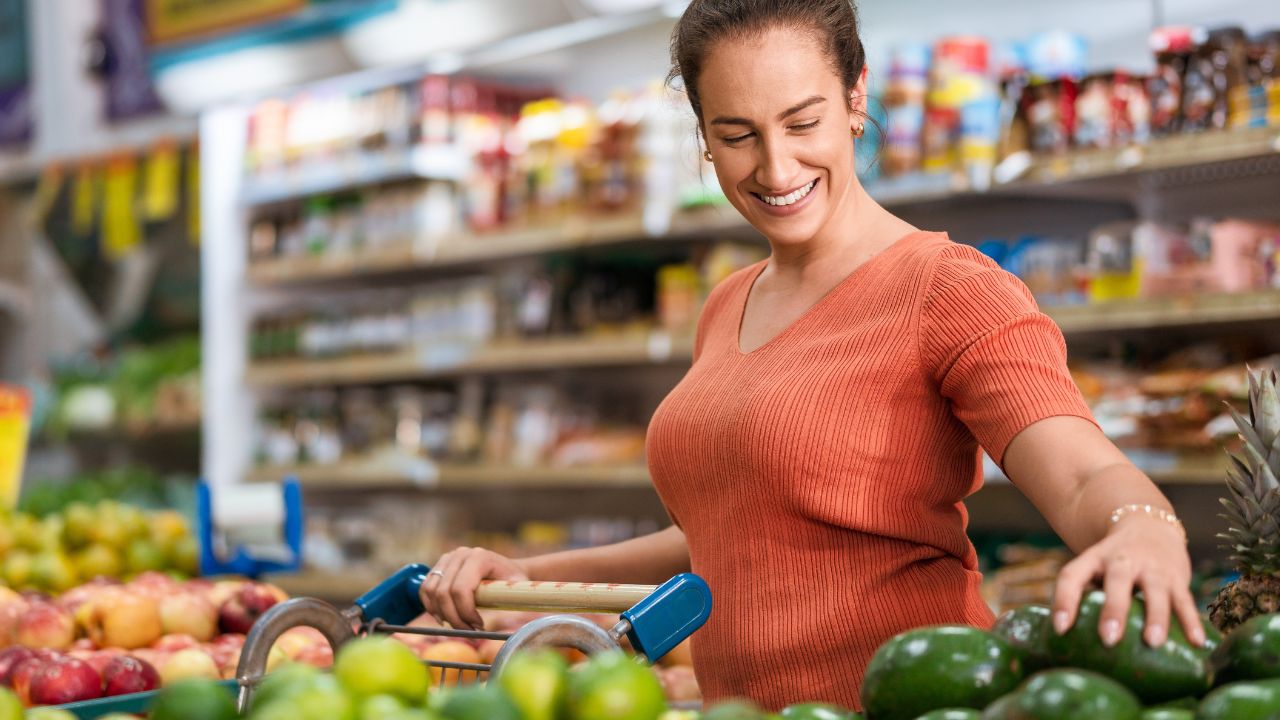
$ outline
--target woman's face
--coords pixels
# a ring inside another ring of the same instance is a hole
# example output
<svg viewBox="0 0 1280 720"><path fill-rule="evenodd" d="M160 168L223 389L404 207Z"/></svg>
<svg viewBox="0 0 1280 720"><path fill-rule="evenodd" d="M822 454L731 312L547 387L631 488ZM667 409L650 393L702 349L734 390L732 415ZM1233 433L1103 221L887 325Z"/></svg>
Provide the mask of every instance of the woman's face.
<svg viewBox="0 0 1280 720"><path fill-rule="evenodd" d="M845 201L850 185L856 182L851 130L863 122L850 111L850 99L830 60L808 34L779 27L747 41L729 40L716 43L706 57L698 83L702 105L702 125L720 185L733 206L775 245L797 245L815 238ZM861 86L852 93L862 96Z"/></svg>

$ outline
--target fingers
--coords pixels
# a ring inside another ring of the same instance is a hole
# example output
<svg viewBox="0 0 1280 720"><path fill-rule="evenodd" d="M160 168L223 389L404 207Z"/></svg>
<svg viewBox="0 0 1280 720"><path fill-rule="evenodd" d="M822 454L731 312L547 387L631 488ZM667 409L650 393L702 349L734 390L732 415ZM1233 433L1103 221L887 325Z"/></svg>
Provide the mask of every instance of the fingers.
<svg viewBox="0 0 1280 720"><path fill-rule="evenodd" d="M1163 645L1168 635L1168 630L1170 619L1170 594L1167 582L1158 577L1146 577L1142 582L1146 612L1143 635L1145 642L1152 647L1158 647Z"/></svg>
<svg viewBox="0 0 1280 720"><path fill-rule="evenodd" d="M1173 593L1173 608L1183 628L1186 637L1195 647L1202 647L1206 641L1205 633L1198 607L1189 589L1184 586L1177 586Z"/></svg>
<svg viewBox="0 0 1280 720"><path fill-rule="evenodd" d="M1098 632L1105 646L1112 647L1122 639L1131 602L1135 577L1132 562L1124 556L1118 556L1110 559L1106 567L1103 587L1105 598L1100 617ZM1166 623L1168 609L1166 605Z"/></svg>
<svg viewBox="0 0 1280 720"><path fill-rule="evenodd" d="M452 567L457 563L458 553L462 550L454 550L442 556L424 582L423 586L426 596L425 609L439 621L448 622L445 612L445 602L448 598L447 578Z"/></svg>
<svg viewBox="0 0 1280 720"><path fill-rule="evenodd" d="M1065 565L1060 572L1056 585L1053 606L1053 626L1056 633L1062 635L1074 624L1078 608L1085 588L1101 571L1101 563L1098 554L1087 552Z"/></svg>
<svg viewBox="0 0 1280 720"><path fill-rule="evenodd" d="M450 589L454 607L460 619L473 629L483 629L484 622L475 605L475 592L481 581L494 576L494 554L479 549L468 556L454 569Z"/></svg>
<svg viewBox="0 0 1280 720"><path fill-rule="evenodd" d="M438 617L454 629L465 629L469 626L458 613L456 605L456 596L461 591L454 588L457 570L465 561L465 556L470 552L470 548L461 548L450 554L450 561L446 567L437 568L443 572L439 576L439 582L435 585L433 590L439 613Z"/></svg>

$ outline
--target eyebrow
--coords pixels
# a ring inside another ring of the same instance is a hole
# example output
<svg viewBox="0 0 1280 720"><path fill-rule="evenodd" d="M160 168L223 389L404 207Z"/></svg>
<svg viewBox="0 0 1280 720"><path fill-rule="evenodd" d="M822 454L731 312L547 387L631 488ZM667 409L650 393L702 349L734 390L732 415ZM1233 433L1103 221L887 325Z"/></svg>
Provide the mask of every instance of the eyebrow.
<svg viewBox="0 0 1280 720"><path fill-rule="evenodd" d="M818 95L814 95L789 108L778 115L777 118L780 121L805 109L819 103L827 101L825 97ZM712 120L710 124L715 125L752 125L751 121L740 117L728 117L720 116Z"/></svg>

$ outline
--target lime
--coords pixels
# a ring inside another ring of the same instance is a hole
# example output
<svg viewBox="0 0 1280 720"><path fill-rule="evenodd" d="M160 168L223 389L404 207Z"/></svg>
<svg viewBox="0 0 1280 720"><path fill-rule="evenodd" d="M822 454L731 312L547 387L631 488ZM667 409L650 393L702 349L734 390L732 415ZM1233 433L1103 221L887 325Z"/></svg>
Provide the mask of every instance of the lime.
<svg viewBox="0 0 1280 720"><path fill-rule="evenodd" d="M476 686L466 686L440 694L440 701L432 705L448 720L521 720L520 712L506 695L495 688Z"/></svg>
<svg viewBox="0 0 1280 720"><path fill-rule="evenodd" d="M562 716L566 700L568 679L568 666L562 655L550 649L529 653L517 653L503 668L497 683L521 712L524 720L555 720Z"/></svg>
<svg viewBox="0 0 1280 720"><path fill-rule="evenodd" d="M334 674L348 690L363 696L368 696L385 693L397 696L411 703L420 702L427 694L430 684L428 671L416 655L407 646L389 637L365 637L348 643L338 651L334 665Z"/></svg>
<svg viewBox="0 0 1280 720"><path fill-rule="evenodd" d="M660 683L651 669L619 652L608 652L594 655L583 668L569 676L569 717L573 720L656 720L666 709L664 694Z"/></svg>
<svg viewBox="0 0 1280 720"><path fill-rule="evenodd" d="M148 571L159 571L165 569L167 561L164 551L158 546L146 539L136 538L129 543L126 552L126 564L131 574L138 574Z"/></svg>
<svg viewBox="0 0 1280 720"><path fill-rule="evenodd" d="M23 705L15 693L6 689L0 688L0 720L23 720Z"/></svg>
<svg viewBox="0 0 1280 720"><path fill-rule="evenodd" d="M77 717L69 711L51 706L32 708L25 716L25 720L77 720Z"/></svg>
<svg viewBox="0 0 1280 720"><path fill-rule="evenodd" d="M75 554L73 560L81 579L88 580L99 576L110 577L120 577L122 568L121 561L117 553L109 547L100 543L91 543Z"/></svg>
<svg viewBox="0 0 1280 720"><path fill-rule="evenodd" d="M803 703L785 707L780 714L781 718L788 720L851 720L857 716L853 712L835 705L820 703ZM938 720L934 717L929 720Z"/></svg>
<svg viewBox="0 0 1280 720"><path fill-rule="evenodd" d="M394 716L407 708L404 702L395 696L386 694L379 694L368 697L360 704L357 716L359 720L381 720Z"/></svg>
<svg viewBox="0 0 1280 720"><path fill-rule="evenodd" d="M15 589L21 589L30 585L32 566L32 556L24 550L15 550L10 552L4 561L3 569L7 587Z"/></svg>
<svg viewBox="0 0 1280 720"><path fill-rule="evenodd" d="M703 720L763 720L767 717L766 713L750 702L743 700L727 700L719 703L703 714Z"/></svg>
<svg viewBox="0 0 1280 720"><path fill-rule="evenodd" d="M63 535L68 546L78 548L88 543L91 535L91 530L96 520L95 513L89 505L81 502L74 502L67 505L63 511Z"/></svg>
<svg viewBox="0 0 1280 720"><path fill-rule="evenodd" d="M165 688L160 692L152 706L150 720L238 720L235 705L228 690L219 683L203 680L184 680Z"/></svg>
<svg viewBox="0 0 1280 720"><path fill-rule="evenodd" d="M291 663L283 666L265 676L251 695L251 708L255 710L259 707L267 705L277 699L291 696L294 692L305 688L321 674L319 670L310 665L299 663Z"/></svg>
<svg viewBox="0 0 1280 720"><path fill-rule="evenodd" d="M285 697L271 703L271 706L283 704L291 709L296 720L355 720L356 716L355 710L356 704L354 700L336 679L328 675L321 674L305 685Z"/></svg>

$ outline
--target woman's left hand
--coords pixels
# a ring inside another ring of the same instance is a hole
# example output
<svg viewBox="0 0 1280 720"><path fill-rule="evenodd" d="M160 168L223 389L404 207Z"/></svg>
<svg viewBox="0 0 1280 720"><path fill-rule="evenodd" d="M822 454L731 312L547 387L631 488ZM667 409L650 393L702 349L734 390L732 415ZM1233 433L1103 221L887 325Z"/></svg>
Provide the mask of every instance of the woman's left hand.
<svg viewBox="0 0 1280 720"><path fill-rule="evenodd" d="M1122 639L1135 586L1143 591L1146 608L1144 639L1151 647L1161 646L1166 640L1172 612L1182 624L1187 639L1197 647L1204 646L1205 636L1198 608L1190 592L1191 565L1184 538L1179 528L1153 516L1136 514L1127 516L1111 527L1108 534L1065 566L1059 576L1055 593L1052 621L1055 632L1062 634L1074 624L1081 599L1088 585L1100 579L1105 597L1098 630L1105 646L1112 647Z"/></svg>

